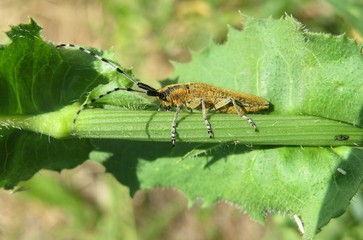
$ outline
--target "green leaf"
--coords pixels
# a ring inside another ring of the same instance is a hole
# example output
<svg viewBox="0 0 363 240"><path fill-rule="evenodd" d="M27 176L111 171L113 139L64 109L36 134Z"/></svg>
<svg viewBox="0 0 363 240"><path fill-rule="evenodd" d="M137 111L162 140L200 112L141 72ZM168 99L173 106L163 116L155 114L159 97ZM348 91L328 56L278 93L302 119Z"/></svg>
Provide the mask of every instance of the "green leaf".
<svg viewBox="0 0 363 240"><path fill-rule="evenodd" d="M267 19L259 20L247 18L242 32L229 28L228 40L224 45L218 46L213 43L203 51L193 54L193 60L187 64L175 64L176 69L175 74L183 82L202 81L222 87L263 96L273 104L275 110L269 115L279 115L288 113L294 115L312 115L346 122L356 126L363 127L363 61L360 51L360 47L346 37L312 33L304 30L301 25L291 18L277 20ZM304 225L306 237L311 237L333 218L342 214L362 182L363 152L362 148L346 147L332 149L316 148L267 148L254 150L236 146L218 150L214 153L209 153L204 157L198 157L182 160L165 158L151 164L144 162L139 172L146 188L158 186L173 186L183 190L191 200L201 196L207 204L222 200L231 201L249 212L252 217L261 221L266 213L276 212L300 217ZM277 131L284 131L276 120ZM169 169L164 175L159 169ZM342 169L346 176L336 170ZM359 138L363 136L361 132Z"/></svg>
<svg viewBox="0 0 363 240"><path fill-rule="evenodd" d="M28 24L20 24L17 26L12 26L10 31L6 33L9 38L14 41L16 41L22 38L26 38L30 39L34 38L35 39L40 39L40 31L42 28L32 19L30 19L30 23Z"/></svg>
<svg viewBox="0 0 363 240"><path fill-rule="evenodd" d="M81 140L69 137L74 114L79 109L79 104L71 104L92 89L104 91L102 83L114 87L120 85L113 82L109 83L111 77L119 76L113 69L102 64L82 52L60 50L40 38L40 27L32 18L29 24L22 24L13 27L7 34L11 40L9 44L3 45L0 49L0 186L10 188L14 186L20 181L28 179L41 169L45 168L59 171L66 168L71 168L87 160L90 152L94 148L88 139ZM69 139L55 139L64 137Z"/></svg>
<svg viewBox="0 0 363 240"><path fill-rule="evenodd" d="M354 147L323 148L289 147L248 147L230 144L190 144L178 143L176 149L170 149L169 144L140 143L136 144L128 141L103 141L99 140L94 142L102 151L113 153L105 163L107 170L112 173L123 183L129 186L133 192L140 188L174 187L183 191L192 202L198 198L202 198L206 206L222 200L231 202L244 209L255 219L262 222L266 214L281 213L293 218L295 216L302 220L306 237L312 237L333 218L343 213L362 182L363 149ZM274 138L287 129L282 120L295 117L289 126L297 128L297 132L308 133L308 126L314 125L304 116L299 121L295 115L315 115L321 117L312 121L345 121L357 130L358 145L363 137L362 129L356 126L362 126L362 60L359 47L352 41L342 36L337 37L329 35L309 33L291 18L277 20L260 20L248 19L243 33L230 28L227 42L221 46L213 44L202 52L193 54L193 60L187 64L175 64L176 70L175 76L182 82L200 81L265 97L271 101L275 108L267 118L274 130L265 129L264 115L258 120L260 125L259 140L264 139L266 131L270 131L271 145ZM130 118L126 112L120 112L126 123L113 128L114 121L111 116L105 127L92 130L94 134L102 137L124 135L130 138L144 139L148 137L157 140L156 131L168 133L167 115L155 114L146 123L138 113L132 113ZM239 126L237 121L228 125L234 116L221 116L221 121L213 114L210 121L218 128ZM323 124L313 130L317 134L306 136L306 140L311 142L317 137L338 129L338 125L331 125L324 129ZM79 126L90 123L83 129L90 129L100 120L89 112L83 114L85 121L79 120ZM191 136L181 130L189 127L183 125L184 121L180 121L179 138L194 136L196 142L201 134L190 126ZM184 115L185 125L196 125L198 116ZM299 139L298 133L287 130L292 139ZM132 119L142 126L134 130L131 123ZM236 128L228 134L241 135ZM147 136L141 136L147 128ZM79 133L88 136L82 129ZM289 113L288 117L280 116ZM272 115L277 117L273 122Z"/></svg>
<svg viewBox="0 0 363 240"><path fill-rule="evenodd" d="M175 64L175 75L183 82L191 82L195 81L208 83L229 89L233 89L261 96L270 101L274 107L272 114L312 115L346 122L363 127L363 90L362 86L363 64L363 59L360 52L360 48L354 41L343 36L334 36L326 34L311 33L304 30L302 26L292 18L288 17L280 20L258 20L247 18L243 32L229 28L228 42L220 47L213 43L203 51L193 54L193 61L186 64Z"/></svg>
<svg viewBox="0 0 363 240"><path fill-rule="evenodd" d="M110 159L118 162L123 160L122 155L128 155L128 161L139 160L140 163L125 172L119 179L133 188L175 187L182 190L192 202L197 198L202 198L207 206L223 199L234 203L246 210L254 219L262 221L265 215L271 213L282 213L291 217L296 216L302 220L306 237L312 237L331 219L343 213L362 182L363 149L355 147L328 148L272 147L248 148L237 145L207 145L195 146L178 144L177 149L167 150L167 145L159 148L145 144L135 146L131 143L120 142L128 151L120 151ZM270 115L313 115L328 119L347 122L358 130L358 138L362 139L363 90L362 86L363 62L359 46L343 36L310 33L304 30L301 25L291 18L276 20L268 19L262 20L248 19L242 32L230 28L227 42L220 46L213 43L202 52L194 53L192 62L185 64L175 64L176 69L175 74L181 82L203 82L265 97L273 104L274 108ZM274 122L276 131L283 131L281 119ZM109 165L108 170L115 173L122 164ZM296 129L304 129L296 121ZM136 169L136 176L129 173ZM314 142L314 137L309 135L310 140ZM137 149L143 149L144 155ZM157 156L153 155L154 151L158 152ZM260 132L263 137L263 128Z"/></svg>
<svg viewBox="0 0 363 240"><path fill-rule="evenodd" d="M214 139L205 138L205 126L199 123L195 115L195 123L179 121L178 132L178 140L189 142L210 142L233 141L249 144L300 145L319 146L362 145L362 129L353 126L363 126L362 107L363 92L361 76L363 72L360 48L351 40L344 37L306 32L300 24L291 18L278 20L260 20L248 19L243 32L230 28L227 44L219 46L213 43L203 51L193 54L193 61L186 64L175 64L175 76L182 82L203 82L260 96L268 99L273 105L273 109L268 116L253 116L252 119L262 119L257 125L261 131L256 134L237 118L232 116L220 116L222 122L210 121L217 131ZM82 113L77 124L77 134L82 137L98 138L99 137L144 140L168 141L170 126L161 124L166 121L172 122L172 116L163 118L153 130L150 124L157 123L159 114L136 112L122 114L122 118L113 112L101 112L94 112ZM334 137L344 134L353 137L347 142L333 141ZM353 131L341 129L341 121L348 123ZM287 114L301 116L301 121L283 116ZM286 141L278 137L282 131L284 136L291 137ZM324 140L320 141L316 139L325 135ZM270 115L279 115L279 119L275 119ZM322 117L313 120L311 115ZM331 119L328 125L326 119ZM247 140L255 137L253 141ZM136 116L138 121L134 122Z"/></svg>
<svg viewBox="0 0 363 240"><path fill-rule="evenodd" d="M20 181L29 179L30 178L41 169L49 169L59 171L63 169L72 168L86 160L87 160L89 152L93 149L88 141L80 141L76 139L70 139L66 141L62 140L54 139L44 135L42 136L35 133L18 130L11 130L6 136L2 136L0 140L1 163L0 170L0 186L7 188L12 188L17 185Z"/></svg>
<svg viewBox="0 0 363 240"><path fill-rule="evenodd" d="M170 146L170 127L173 113L135 110L149 106L149 101L137 94L122 92L111 94L96 103L105 105L105 110L91 109L82 112L76 124L77 136L97 138L92 140L70 138L71 124L80 104L73 102L80 98L82 103L98 96L117 86L127 86L131 84L105 64L80 51L68 49L58 49L40 39L39 28L33 21L28 25L20 25L8 34L13 42L0 49L0 139L1 185L9 187L29 177L41 168L60 169L74 166L86 159L89 152L92 158L103 163L108 171L134 192L141 188L174 187L181 189L192 202L198 197L203 199L206 206L222 200L231 202L244 209L255 219L261 222L266 214L281 213L290 217L297 216L302 220L306 237L312 237L333 218L343 213L362 182L362 148L354 145L361 145L363 140L363 90L362 86L363 64L359 46L345 37L311 33L303 29L301 25L290 17L281 20L247 18L243 32L229 29L228 41L222 45L211 44L201 52L193 54L193 60L186 64L175 64L175 75L182 83L192 81L203 82L260 96L270 101L272 105L270 114L252 116L256 121L260 131L251 133L251 128L236 116L224 114L209 114L216 136L215 140L208 138L200 113L182 114L178 124L178 141L175 149ZM102 140L101 138L132 138L142 141L112 140ZM128 109L110 109L109 105L117 105ZM321 146L348 145L335 148L306 146ZM339 141L339 135L347 135L349 139ZM255 144L246 146L237 142ZM21 32L34 33L29 36ZM84 100L88 91L91 95Z"/></svg>
<svg viewBox="0 0 363 240"><path fill-rule="evenodd" d="M222 146L216 150L212 150L205 156L187 158L183 160L179 158L159 158L156 163L143 160L139 165L140 170L138 176L142 188L152 188L156 186L169 187L175 187L186 193L190 199L202 198L205 205L209 205L222 200L231 202L245 210L256 220L263 222L266 214L281 213L291 216L296 215L302 219L307 234L311 236L323 226L332 218L342 214L351 197L351 193L357 191L362 179L363 164L360 158L362 151L357 149L351 152L349 148L343 147L335 149L301 148L254 149L238 146ZM336 169L343 169L348 175L344 175Z"/></svg>
<svg viewBox="0 0 363 240"><path fill-rule="evenodd" d="M205 207L220 201L228 201L248 212L250 216L259 222L263 222L265 215L279 213L291 218L295 215L301 219L304 225L306 236L311 237L332 218L338 216L344 212L351 198L357 191L362 181L363 164L362 159L363 150L358 148L340 147L332 149L326 148L279 147L275 148L261 147L248 147L240 145L223 144L219 145L211 144L199 145L180 143L174 149L167 143L160 144L141 142L135 145L133 141L94 140L101 151L113 153L104 164L107 171L111 173L121 182L129 187L132 193L141 188L146 189L158 187L167 188L171 187L181 190L193 202L198 199L202 199Z"/></svg>

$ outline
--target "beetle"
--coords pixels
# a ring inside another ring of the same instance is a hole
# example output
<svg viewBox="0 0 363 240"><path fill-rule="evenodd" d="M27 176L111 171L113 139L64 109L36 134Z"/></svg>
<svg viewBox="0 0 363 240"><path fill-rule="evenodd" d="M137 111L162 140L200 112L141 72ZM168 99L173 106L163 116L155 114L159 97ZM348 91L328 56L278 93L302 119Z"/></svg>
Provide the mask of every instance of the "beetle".
<svg viewBox="0 0 363 240"><path fill-rule="evenodd" d="M256 131L257 127L253 120L245 114L250 113L257 112L261 110L269 108L269 102L260 97L249 94L226 89L203 83L198 82L194 82L168 85L160 89L156 89L144 83L140 82L133 78L115 64L99 55L83 47L72 44L61 44L56 46L58 48L66 48L64 47L74 48L84 52L96 58L113 67L119 73L135 84L140 90L129 88L118 87L110 90L98 96L83 104L76 113L72 125L72 134L75 135L75 127L78 116L84 109L101 98L117 91L127 91L143 93L149 96L156 97L160 103L160 106L166 110L170 110L176 108L175 114L172 122L171 135L171 143L175 147L176 135L176 127L178 115L183 107L201 110L203 119L206 126L209 137L213 138L213 132L210 123L207 118L207 111L212 110L219 112L233 114L237 114L248 122Z"/></svg>

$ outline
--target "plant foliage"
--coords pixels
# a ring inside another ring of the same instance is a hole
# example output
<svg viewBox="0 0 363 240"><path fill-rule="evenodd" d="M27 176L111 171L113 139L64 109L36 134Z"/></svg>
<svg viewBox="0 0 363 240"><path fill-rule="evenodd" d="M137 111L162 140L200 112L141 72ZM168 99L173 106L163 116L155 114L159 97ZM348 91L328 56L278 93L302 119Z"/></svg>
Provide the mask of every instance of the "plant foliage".
<svg viewBox="0 0 363 240"><path fill-rule="evenodd" d="M133 193L139 189L162 187L174 187L184 192L191 201L201 197L206 206L221 200L228 201L247 211L253 219L263 222L266 214L281 213L291 217L297 216L303 221L306 237L312 237L333 218L342 214L361 185L363 168L363 149L357 146L323 147L266 145L250 146L234 143L201 143L181 141L172 149L169 142L155 142L103 139L78 139L70 136L71 123L80 103L73 102L85 98L89 91L92 98L115 86L131 84L106 65L79 51L58 49L40 37L40 27L32 19L29 24L16 25L7 33L11 43L0 47L0 182L3 187L10 188L31 177L40 169L59 170L76 166L89 158L103 163L107 171L111 173ZM273 104L273 110L270 114L271 127L278 130L271 137L280 133L294 138L294 134L281 127L275 117L283 114L291 116L314 116L335 121L338 126L340 120L350 126L353 138L349 144L361 144L363 140L363 81L363 61L358 44L344 36L335 36L308 32L291 17L280 19L246 19L244 31L229 29L228 41L220 46L212 43L205 50L193 54L193 60L186 64L175 64L175 74L181 82L198 81L262 96ZM120 92L104 99L101 103L127 107L127 112L136 112L133 123L145 112L147 116L139 118L150 127L154 118L146 111L134 111L130 107L149 107L150 101L136 94ZM102 116L97 109L87 111L98 113L91 118L109 118L119 109L104 110ZM296 132L304 132L304 128L296 124ZM104 138L113 138L109 130ZM130 130L126 122L122 131ZM165 122L165 128L169 130L170 122ZM312 141L318 136L308 135ZM86 123L83 130L90 131ZM139 140L149 140L146 136ZM104 53L111 59L110 53Z"/></svg>

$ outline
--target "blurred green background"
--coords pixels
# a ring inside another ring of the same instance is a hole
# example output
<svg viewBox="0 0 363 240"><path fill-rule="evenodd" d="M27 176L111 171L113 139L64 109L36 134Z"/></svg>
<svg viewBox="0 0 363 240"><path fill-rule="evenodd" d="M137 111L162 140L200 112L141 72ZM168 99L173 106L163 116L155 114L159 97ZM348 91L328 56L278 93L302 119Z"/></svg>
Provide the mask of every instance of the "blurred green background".
<svg viewBox="0 0 363 240"><path fill-rule="evenodd" d="M4 32L9 30L9 26L28 22L29 15L45 28L42 32L44 38L56 44L63 43L71 43L105 49L113 47L122 66L133 67L135 77L158 88L159 81L167 78L173 72L171 61L186 62L190 60L190 51L200 50L212 40L222 44L226 40L227 24L243 30L243 20L241 14L259 18L273 17L279 18L285 15L292 15L311 31L338 34L345 34L359 42L363 42L363 2L356 0L321 0L317 1L303 0L246 0L242 1L204 0L157 0L153 1L141 0L130 1L122 0L66 0L62 1L48 0L0 0L1 31L0 42L7 43ZM202 209L199 202L189 207L184 195L176 190L166 189L158 189L151 191L139 191L133 199L129 198L128 189L122 186L109 175L104 173L104 169L101 164L88 161L74 170L63 170L60 174L48 171L41 171L31 180L22 184L18 191L0 191L0 239L210 239L301 239L300 234L290 216L281 216L267 217L265 227L253 222L243 212L227 203L222 202L211 208ZM363 239L363 196L362 192L354 198L348 211L338 219L334 219L316 238L321 239Z"/></svg>

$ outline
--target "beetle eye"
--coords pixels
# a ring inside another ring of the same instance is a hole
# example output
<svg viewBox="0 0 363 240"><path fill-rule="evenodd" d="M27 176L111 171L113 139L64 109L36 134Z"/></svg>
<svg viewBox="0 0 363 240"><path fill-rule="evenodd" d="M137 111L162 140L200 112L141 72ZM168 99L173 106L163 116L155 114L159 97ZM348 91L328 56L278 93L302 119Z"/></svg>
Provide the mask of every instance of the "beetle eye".
<svg viewBox="0 0 363 240"><path fill-rule="evenodd" d="M159 98L164 101L167 101L166 96L167 95L163 92L162 92L159 94Z"/></svg>

